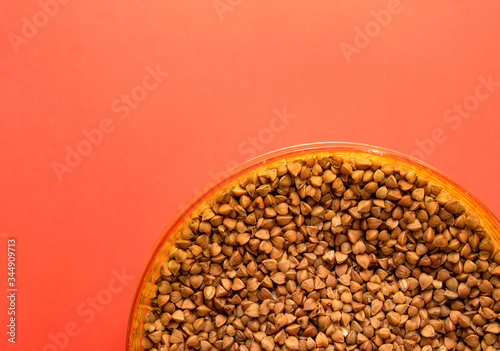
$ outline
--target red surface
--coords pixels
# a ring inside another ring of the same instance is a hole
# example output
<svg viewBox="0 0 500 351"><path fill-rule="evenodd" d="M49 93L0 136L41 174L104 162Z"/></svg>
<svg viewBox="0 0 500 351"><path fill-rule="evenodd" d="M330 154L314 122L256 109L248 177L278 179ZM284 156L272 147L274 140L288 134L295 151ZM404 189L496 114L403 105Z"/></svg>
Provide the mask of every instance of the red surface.
<svg viewBox="0 0 500 351"><path fill-rule="evenodd" d="M177 209L218 173L257 154L290 145L319 141L347 141L367 143L417 155L464 185L500 217L499 163L500 51L498 44L500 3L488 1L469 3L422 1L253 1L73 1L49 9L53 17L40 15L40 2L28 1L0 4L1 51L0 116L1 139L0 206L0 295L7 295L7 237L17 238L17 333L15 346L7 342L6 326L0 336L0 350L123 350L127 318L136 279L155 240ZM99 137L93 132L95 144L89 152L84 132L100 127L108 132ZM7 326L7 297L0 299L0 324ZM120 100L132 92L141 102L130 107ZM68 148L90 154L79 159L67 159ZM460 115L450 110L465 102L470 112ZM285 123L276 115L288 111ZM40 28L28 28L34 19ZM151 74L155 69L169 74ZM53 169L58 161L59 177ZM368 30L371 37L358 34ZM495 82L485 86L484 79Z"/></svg>

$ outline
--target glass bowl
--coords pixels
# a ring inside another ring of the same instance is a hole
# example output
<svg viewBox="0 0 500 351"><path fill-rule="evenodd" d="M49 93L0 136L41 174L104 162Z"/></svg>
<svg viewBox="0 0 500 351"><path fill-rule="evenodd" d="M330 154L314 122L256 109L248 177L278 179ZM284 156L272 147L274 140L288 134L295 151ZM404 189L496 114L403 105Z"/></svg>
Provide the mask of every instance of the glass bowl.
<svg viewBox="0 0 500 351"><path fill-rule="evenodd" d="M500 223L490 210L464 188L434 168L412 157L390 150L363 144L330 142L299 145L277 150L252 159L234 168L207 186L195 196L179 211L162 232L152 249L145 263L134 294L128 323L126 339L126 350L142 351L141 342L143 335L143 321L148 309L151 291L152 287L160 274L160 269L167 257L169 249L178 237L182 228L187 224L194 215L200 212L202 208L216 200L219 196L233 187L242 178L253 172L259 172L274 165L300 158L337 155L342 157L363 158L369 158L395 165L422 175L431 182L442 187L465 205L468 211L476 216L497 247L500 247Z"/></svg>

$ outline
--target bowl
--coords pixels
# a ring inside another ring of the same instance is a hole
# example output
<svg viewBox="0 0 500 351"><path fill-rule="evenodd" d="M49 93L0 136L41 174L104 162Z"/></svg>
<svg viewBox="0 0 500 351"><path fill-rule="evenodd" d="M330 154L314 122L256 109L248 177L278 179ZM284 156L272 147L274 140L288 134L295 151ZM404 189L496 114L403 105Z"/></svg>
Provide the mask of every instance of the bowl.
<svg viewBox="0 0 500 351"><path fill-rule="evenodd" d="M481 202L460 185L433 167L409 156L387 149L362 144L333 142L325 143L306 144L286 148L267 153L241 164L207 186L189 201L173 218L160 235L146 260L137 284L130 311L126 339L126 350L142 350L141 345L143 334L143 321L146 314L149 310L149 305L152 288L160 275L160 269L167 257L169 249L179 236L181 230L195 214L233 187L242 178L254 172L259 172L274 165L299 158L336 155L341 157L360 158L368 158L395 165L422 175L431 182L443 188L466 206L467 211L475 215L496 246L500 248L500 222Z"/></svg>

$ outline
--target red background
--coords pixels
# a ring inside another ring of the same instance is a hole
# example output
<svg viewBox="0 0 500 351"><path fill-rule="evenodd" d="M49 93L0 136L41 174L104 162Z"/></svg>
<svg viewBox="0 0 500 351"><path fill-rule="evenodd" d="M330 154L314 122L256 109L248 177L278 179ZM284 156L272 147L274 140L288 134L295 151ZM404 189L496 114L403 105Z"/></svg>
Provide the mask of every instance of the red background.
<svg viewBox="0 0 500 351"><path fill-rule="evenodd" d="M65 350L123 350L126 326L135 281L155 240L174 213L215 174L249 158L251 153L260 153L295 144L320 141L346 141L367 143L418 155L466 187L499 216L500 206L498 173L500 86L496 86L464 120L443 119L447 110L467 99L472 105L480 77L500 81L499 2L401 1L388 21L386 1L252 1L222 0L214 3L227 5L219 15L212 1L71 1L52 10L54 15L33 37L13 45L12 38L21 38L25 16L30 22L41 7L39 1L21 1L0 4L0 75L1 169L0 176L0 296L6 295L7 277L6 237L17 238L17 344L6 343L7 297L0 298L1 350L58 350L48 334L57 335ZM67 145L75 149L85 138L81 131L97 128L106 117L115 129L59 181L53 169L53 162L65 163ZM112 102L142 83L148 67L171 73L123 120L111 108ZM283 130L268 133L274 110L284 108L294 116ZM124 271L135 280L116 283L112 271ZM364 45L346 59L340 45L356 45ZM87 300L98 297L107 303L96 311ZM68 324L80 332L67 338L61 334ZM356 28L371 35L355 42ZM385 19L384 26L373 22L377 16ZM106 289L109 283L115 284L115 294ZM440 142L429 142L433 134ZM259 142L250 147L251 137Z"/></svg>

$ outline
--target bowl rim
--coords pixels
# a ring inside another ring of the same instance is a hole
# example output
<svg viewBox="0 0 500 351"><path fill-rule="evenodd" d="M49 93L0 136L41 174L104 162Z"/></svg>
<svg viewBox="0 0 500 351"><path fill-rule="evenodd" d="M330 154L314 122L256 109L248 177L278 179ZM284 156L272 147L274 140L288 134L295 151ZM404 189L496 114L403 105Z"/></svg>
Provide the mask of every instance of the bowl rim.
<svg viewBox="0 0 500 351"><path fill-rule="evenodd" d="M311 154L342 152L348 152L366 154L398 160L412 166L422 168L428 172L433 174L442 181L457 189L473 203L489 220L498 231L499 237L490 234L500 247L500 220L477 197L472 194L463 186L449 177L438 169L416 158L394 150L362 143L344 142L316 142L295 145L277 149L266 153L261 154L238 165L220 175L215 179L211 181L193 196L175 213L156 240L146 258L136 282L129 312L126 334L126 351L131 350L133 326L141 295L144 290L147 277L160 250L167 242L170 237L189 215L208 198L212 196L219 190L236 178L254 169L281 160L285 161L289 158L298 157L305 154Z"/></svg>

